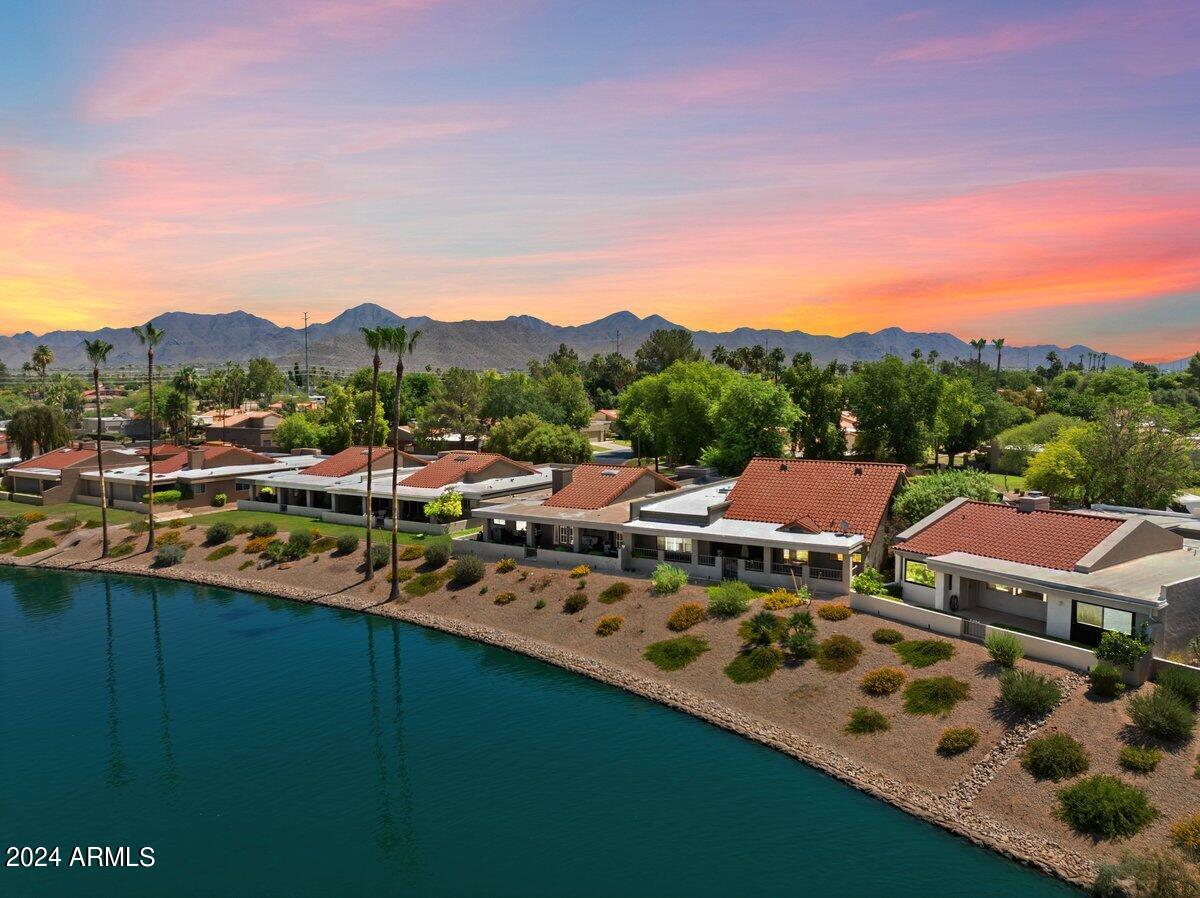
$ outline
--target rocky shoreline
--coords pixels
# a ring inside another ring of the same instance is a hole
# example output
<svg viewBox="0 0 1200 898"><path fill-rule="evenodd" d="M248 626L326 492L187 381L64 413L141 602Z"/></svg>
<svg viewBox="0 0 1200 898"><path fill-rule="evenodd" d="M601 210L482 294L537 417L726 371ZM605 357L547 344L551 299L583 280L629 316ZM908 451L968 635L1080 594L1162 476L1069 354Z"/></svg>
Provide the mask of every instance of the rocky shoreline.
<svg viewBox="0 0 1200 898"><path fill-rule="evenodd" d="M941 793L893 778L793 732L728 707L702 695L636 674L620 667L504 630L430 613L385 601L357 610L383 616L513 651L647 698L774 749L934 825L1079 888L1089 889L1098 870L1094 861L1046 837L1019 829L973 809L973 800L1018 753L1047 718L1018 724L956 783ZM337 599L340 593L323 592L251 577L177 567L156 570L126 561L71 561L54 553L22 564L8 559L1 564L155 577L346 609ZM1069 672L1060 679L1065 700L1086 681L1080 676Z"/></svg>

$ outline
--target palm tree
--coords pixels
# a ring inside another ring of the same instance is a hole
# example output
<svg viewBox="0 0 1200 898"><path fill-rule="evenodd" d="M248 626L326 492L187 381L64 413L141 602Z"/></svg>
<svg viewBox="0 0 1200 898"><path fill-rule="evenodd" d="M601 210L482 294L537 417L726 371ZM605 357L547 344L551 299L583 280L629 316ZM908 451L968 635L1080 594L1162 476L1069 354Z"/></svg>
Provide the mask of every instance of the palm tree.
<svg viewBox="0 0 1200 898"><path fill-rule="evenodd" d="M969 344L977 351L976 379L978 379L982 370L982 352L987 344L986 338L979 338L969 341Z"/></svg>
<svg viewBox="0 0 1200 898"><path fill-rule="evenodd" d="M41 383L41 394L44 398L45 392L45 381L48 367L54 360L54 353L46 344L38 344L33 351L31 358L32 365L38 372Z"/></svg>
<svg viewBox="0 0 1200 898"><path fill-rule="evenodd" d="M149 440L147 457L148 461L148 533L147 552L153 551L155 547L154 494L154 438L155 434L153 381L155 348L164 336L164 331L154 326L151 321L140 327L130 328L141 344L147 347L148 371L148 379L147 383L149 406L148 412Z"/></svg>
<svg viewBox="0 0 1200 898"><path fill-rule="evenodd" d="M997 353L996 372L997 387L1000 383L1001 371L1001 360L1002 350L1005 344L1005 338L997 338L992 340L992 343L995 348Z"/></svg>
<svg viewBox="0 0 1200 898"><path fill-rule="evenodd" d="M416 343L421 334L421 330L415 330L409 333L406 325L384 328L386 348L397 354L395 377L394 413L392 443L391 514L391 587L388 601L398 600L399 593L398 562L399 558L398 541L398 519L399 515L398 498L399 437L402 383L404 371L404 356L412 354Z"/></svg>
<svg viewBox="0 0 1200 898"><path fill-rule="evenodd" d="M112 344L98 338L91 340L85 339L83 343L86 355L93 364L93 379L95 398L96 420L96 452L99 482L102 538L102 557L109 557L109 537L107 527L107 497L105 484L102 445L103 428L101 414L100 385L100 367L114 348Z"/></svg>
<svg viewBox="0 0 1200 898"><path fill-rule="evenodd" d="M183 425L184 445L190 447L191 398L198 390L199 378L195 367L189 365L183 367L176 374L172 381L173 388L184 396L184 421Z"/></svg>
<svg viewBox="0 0 1200 898"><path fill-rule="evenodd" d="M373 328L360 328L364 341L373 354L370 410L368 415L367 434L366 525L366 544L365 557L366 579L373 579L372 544L373 498L373 460L375 411L378 400L378 386L381 363L381 352L389 347L388 338L388 328L380 326Z"/></svg>
<svg viewBox="0 0 1200 898"><path fill-rule="evenodd" d="M718 344L711 349L710 356L711 360L714 364L723 365L727 365L729 361L729 352L723 344Z"/></svg>

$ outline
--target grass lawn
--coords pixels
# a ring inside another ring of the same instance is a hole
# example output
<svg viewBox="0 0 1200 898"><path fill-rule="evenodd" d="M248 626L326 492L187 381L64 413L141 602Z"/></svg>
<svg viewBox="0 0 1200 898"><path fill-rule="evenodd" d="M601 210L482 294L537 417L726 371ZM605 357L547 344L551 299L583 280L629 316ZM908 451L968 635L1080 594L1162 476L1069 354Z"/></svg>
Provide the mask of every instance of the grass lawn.
<svg viewBox="0 0 1200 898"><path fill-rule="evenodd" d="M18 516L30 512L39 512L45 514L48 519L60 519L77 513L80 522L100 521L100 507L79 503L67 503L39 506L0 499L0 517ZM108 520L110 524L123 524L144 518L144 514L113 508L108 508Z"/></svg>
<svg viewBox="0 0 1200 898"><path fill-rule="evenodd" d="M987 475L997 489L1007 491L1025 490L1025 477L1018 475L1013 475L994 473L988 473Z"/></svg>
<svg viewBox="0 0 1200 898"><path fill-rule="evenodd" d="M228 522L235 527L251 526L257 522L268 521L275 524L279 532L286 534L292 531L314 527L320 531L322 535L335 538L344 534L350 534L365 538L366 527L325 522L299 515L235 509L196 516L194 521L205 528L219 522ZM422 545L440 538L421 534L402 532L398 534L400 542ZM390 537L390 530L373 529L374 538L377 543L381 536ZM466 533L475 533L476 528Z"/></svg>

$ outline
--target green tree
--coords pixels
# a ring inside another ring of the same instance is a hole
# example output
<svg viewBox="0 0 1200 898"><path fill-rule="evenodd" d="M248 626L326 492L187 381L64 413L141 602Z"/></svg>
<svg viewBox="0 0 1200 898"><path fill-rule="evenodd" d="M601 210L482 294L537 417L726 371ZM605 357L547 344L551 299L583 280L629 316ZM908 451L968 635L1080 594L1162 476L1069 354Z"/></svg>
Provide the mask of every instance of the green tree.
<svg viewBox="0 0 1200 898"><path fill-rule="evenodd" d="M488 423L493 423L502 419L515 417L527 414L533 414L544 420L549 416L547 398L536 380L523 372L512 372L508 374L495 376L487 382L480 412L481 418Z"/></svg>
<svg viewBox="0 0 1200 898"><path fill-rule="evenodd" d="M836 362L832 362L822 368L813 365L811 352L795 355L790 367L782 373L781 382L788 391L797 410L797 419L791 430L793 449L801 448L805 458L838 459L844 456L846 449L846 438L841 426L841 416L846 404L842 379L838 374Z"/></svg>
<svg viewBox="0 0 1200 898"><path fill-rule="evenodd" d="M636 370L642 374L659 374L677 362L694 362L703 359L703 354L694 346L692 334L688 330L680 328L654 330L636 351L635 356Z"/></svg>
<svg viewBox="0 0 1200 898"><path fill-rule="evenodd" d="M326 390L326 398L322 423L320 448L327 454L335 454L349 448L354 442L357 416L353 394L339 386L331 384Z"/></svg>
<svg viewBox="0 0 1200 898"><path fill-rule="evenodd" d="M1083 454L1083 445L1088 435L1088 429L1085 424L1063 428L1035 454L1031 457L1025 470L1026 486L1064 500L1081 500L1088 491L1089 470Z"/></svg>
<svg viewBox="0 0 1200 898"><path fill-rule="evenodd" d="M482 410L486 384L478 372L458 367L452 367L445 372L432 399L423 410L424 423L422 429L436 429L444 433L459 433L461 445L465 445L467 437L478 434L482 424Z"/></svg>
<svg viewBox="0 0 1200 898"><path fill-rule="evenodd" d="M705 463L714 465L723 474L729 476L739 474L752 457L778 457L783 455L788 434L798 418L798 413L788 393L784 388L757 375L737 377L726 389L716 405L714 416L718 429L714 443L704 455Z"/></svg>
<svg viewBox="0 0 1200 898"><path fill-rule="evenodd" d="M463 513L461 494L449 488L432 500L424 504L423 512L428 518L436 523L449 520L455 520L461 517Z"/></svg>
<svg viewBox="0 0 1200 898"><path fill-rule="evenodd" d="M98 338L83 341L85 353L93 366L93 382L96 422L95 447L96 451L101 517L102 541L102 557L106 558L109 554L109 540L107 518L107 495L106 491L102 449L103 433L100 393L100 368L106 361L114 346L110 343Z"/></svg>
<svg viewBox="0 0 1200 898"><path fill-rule="evenodd" d="M7 435L12 444L16 446L19 455L24 459L47 452L64 445L70 440L70 434L64 417L60 409L39 404L23 406L15 411L7 427Z"/></svg>
<svg viewBox="0 0 1200 898"><path fill-rule="evenodd" d="M80 423L85 404L84 395L87 388L85 381L74 375L59 373L43 388L43 401L48 404L58 406L70 425L76 426Z"/></svg>
<svg viewBox="0 0 1200 898"><path fill-rule="evenodd" d="M594 408L614 408L620 393L637 379L637 369L631 360L617 352L611 352L606 354L595 354L585 364L582 371L584 385L589 401Z"/></svg>
<svg viewBox="0 0 1200 898"><path fill-rule="evenodd" d="M155 547L155 527L153 501L154 491L154 449L155 427L154 376L154 361L155 349L165 335L163 330L154 326L151 321L140 327L131 327L132 331L142 345L146 347L147 355L147 385L149 440L147 457L148 467L148 488L147 492L148 514L148 532L147 551L152 552Z"/></svg>
<svg viewBox="0 0 1200 898"><path fill-rule="evenodd" d="M620 420L634 444L635 451L645 456L651 449L654 455L664 454L675 463L695 463L703 450L715 440L719 428L714 413L720 397L738 375L727 367L701 361L686 362L678 361L659 374L643 377L630 386L619 399Z"/></svg>
<svg viewBox="0 0 1200 898"><path fill-rule="evenodd" d="M485 451L499 453L510 458L537 463L581 463L591 459L591 450L587 438L569 426L550 424L530 412L510 418L501 419L492 429L484 446Z"/></svg>
<svg viewBox="0 0 1200 898"><path fill-rule="evenodd" d="M1066 428L1084 424L1080 419L1064 416L1057 413L1047 413L1029 422L1006 429L997 435L996 440L1000 448L1000 455L996 470L1003 473L1017 475L1023 474L1031 458Z"/></svg>
<svg viewBox="0 0 1200 898"><path fill-rule="evenodd" d="M965 498L983 502L994 502L998 500L997 492L986 475L975 470L962 469L945 471L913 478L906 483L894 502L893 517L899 527L907 527L922 519L956 498Z"/></svg>
<svg viewBox="0 0 1200 898"><path fill-rule="evenodd" d="M948 465L953 468L955 456L961 452L968 452L975 447L976 426L984 413L984 405L976 398L976 384L965 378L953 378L945 382L938 398L933 434L936 467L937 452L939 447L944 449L948 457Z"/></svg>
<svg viewBox="0 0 1200 898"><path fill-rule="evenodd" d="M879 361L864 363L848 382L847 391L851 408L857 418L858 436L856 451L876 459L914 464L922 459L931 442L941 385L940 377L921 361L904 362L893 356L888 356Z"/></svg>
<svg viewBox="0 0 1200 898"><path fill-rule="evenodd" d="M247 364L246 379L246 388L249 395L257 399L261 407L266 408L272 401L275 394L283 390L286 380L283 374L275 363L264 357L257 357L249 360Z"/></svg>
<svg viewBox="0 0 1200 898"><path fill-rule="evenodd" d="M53 352L46 344L38 344L33 350L31 358L31 365L37 371L41 384L41 395L44 399L45 393L45 382L49 365L53 363L55 357Z"/></svg>
<svg viewBox="0 0 1200 898"><path fill-rule="evenodd" d="M273 441L280 450L288 452L298 448L319 448L324 440L323 429L319 423L303 412L297 412L285 417L276 428L273 435Z"/></svg>
<svg viewBox="0 0 1200 898"><path fill-rule="evenodd" d="M195 366L188 365L181 368L175 375L172 381L172 385L176 392L182 396L184 409L183 422L183 439L185 445L190 445L190 432L192 417L192 397L197 395L201 383Z"/></svg>
<svg viewBox="0 0 1200 898"><path fill-rule="evenodd" d="M555 373L537 381L545 402L546 418L550 423L565 425L578 429L584 427L590 419L592 412L582 380L578 374Z"/></svg>

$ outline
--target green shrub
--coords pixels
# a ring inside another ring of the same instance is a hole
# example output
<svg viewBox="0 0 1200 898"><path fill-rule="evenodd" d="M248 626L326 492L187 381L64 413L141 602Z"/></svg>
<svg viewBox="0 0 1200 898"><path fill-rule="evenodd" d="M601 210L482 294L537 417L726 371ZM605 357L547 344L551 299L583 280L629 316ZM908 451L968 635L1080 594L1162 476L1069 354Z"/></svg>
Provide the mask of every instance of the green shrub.
<svg viewBox="0 0 1200 898"><path fill-rule="evenodd" d="M448 575L441 571L427 571L411 577L404 585L404 591L411 596L418 597L427 595L440 589L448 579ZM400 569L407 572L411 574L411 569Z"/></svg>
<svg viewBox="0 0 1200 898"><path fill-rule="evenodd" d="M1200 881L1182 858L1172 852L1156 851L1137 853L1125 851L1117 864L1101 864L1093 888L1094 894L1100 898L1196 898L1200 893Z"/></svg>
<svg viewBox="0 0 1200 898"><path fill-rule="evenodd" d="M780 587L763 597L762 606L767 611L784 610L790 608L809 605L812 597L807 586L801 585L798 592L793 592Z"/></svg>
<svg viewBox="0 0 1200 898"><path fill-rule="evenodd" d="M787 623L784 618L766 611L760 611L738 625L738 634L744 644L750 647L768 645L777 641L787 632Z"/></svg>
<svg viewBox="0 0 1200 898"><path fill-rule="evenodd" d="M711 616L718 617L733 617L741 614L748 610L751 601L755 596L755 592L750 586L740 581L726 580L719 584L709 587L707 591L709 596L708 611Z"/></svg>
<svg viewBox="0 0 1200 898"><path fill-rule="evenodd" d="M893 645L904 641L904 636L900 631L890 628L879 628L872 632L872 640L878 644L889 645Z"/></svg>
<svg viewBox="0 0 1200 898"><path fill-rule="evenodd" d="M1001 700L1008 709L1024 716L1038 716L1048 713L1058 704L1062 697L1061 690L1057 682L1043 675L1027 670L1008 670L1000 677Z"/></svg>
<svg viewBox="0 0 1200 898"><path fill-rule="evenodd" d="M168 567L178 564L184 560L185 550L181 545L169 544L163 546L157 550L154 563L156 567Z"/></svg>
<svg viewBox="0 0 1200 898"><path fill-rule="evenodd" d="M182 497L182 491L174 488L167 490L158 490L154 491L153 498L155 504L179 502ZM142 493L142 502L147 502L149 499L149 493Z"/></svg>
<svg viewBox="0 0 1200 898"><path fill-rule="evenodd" d="M742 684L768 679L779 667L783 659L782 651L773 646L758 646L738 654L725 668L724 672L729 679L736 683Z"/></svg>
<svg viewBox="0 0 1200 898"><path fill-rule="evenodd" d="M856 735L863 735L886 731L890 729L890 724L885 715L874 709L863 706L857 706L850 713L849 720L844 729L847 734Z"/></svg>
<svg viewBox="0 0 1200 898"><path fill-rule="evenodd" d="M877 696L884 696L893 694L903 685L906 679L905 673L897 668L884 667L869 671L860 678L860 688L869 694Z"/></svg>
<svg viewBox="0 0 1200 898"><path fill-rule="evenodd" d="M237 551L235 546L226 544L218 547L209 553L206 557L206 561L216 561L233 554Z"/></svg>
<svg viewBox="0 0 1200 898"><path fill-rule="evenodd" d="M1030 739L1021 753L1021 764L1024 769L1037 779L1058 781L1080 775L1088 770L1090 763L1090 756L1081 743L1065 733L1054 733L1049 735Z"/></svg>
<svg viewBox="0 0 1200 898"><path fill-rule="evenodd" d="M211 503L213 507L224 507L227 503L228 496L224 493L218 493L213 496Z"/></svg>
<svg viewBox="0 0 1200 898"><path fill-rule="evenodd" d="M564 613L573 614L583 610L588 605L588 599L586 595L577 592L570 595L564 600L562 608Z"/></svg>
<svg viewBox="0 0 1200 898"><path fill-rule="evenodd" d="M679 591L688 581L687 573L681 568L665 563L659 563L652 574L652 580L654 591L659 594L672 594Z"/></svg>
<svg viewBox="0 0 1200 898"><path fill-rule="evenodd" d="M682 603L673 610L667 620L668 629L678 632L682 632L699 623L705 619L706 613L704 607L697 603Z"/></svg>
<svg viewBox="0 0 1200 898"><path fill-rule="evenodd" d="M813 630L792 629L780 639L780 645L789 660L800 663L815 656L819 650Z"/></svg>
<svg viewBox="0 0 1200 898"><path fill-rule="evenodd" d="M615 633L620 629L624 622L624 618L617 615L608 615L600 618L596 625L595 632L597 636L606 637Z"/></svg>
<svg viewBox="0 0 1200 898"><path fill-rule="evenodd" d="M400 561L412 561L424 558L424 546L413 544L407 544L399 547L398 555Z"/></svg>
<svg viewBox="0 0 1200 898"><path fill-rule="evenodd" d="M1122 767L1133 772L1144 774L1152 773L1157 767L1163 756L1163 752L1157 748L1137 746L1124 746L1120 751L1119 760Z"/></svg>
<svg viewBox="0 0 1200 898"><path fill-rule="evenodd" d="M267 537L274 536L277 532L277 527L275 523L266 520L264 521L257 521L251 525L250 530L251 534L255 537Z"/></svg>
<svg viewBox="0 0 1200 898"><path fill-rule="evenodd" d="M387 565L390 559L390 551L387 545L373 544L371 548L370 559L372 570L377 570Z"/></svg>
<svg viewBox="0 0 1200 898"><path fill-rule="evenodd" d="M459 586L471 585L482 579L486 572L485 564L477 555L467 554L456 559L451 567L451 579L454 585Z"/></svg>
<svg viewBox="0 0 1200 898"><path fill-rule="evenodd" d="M686 635L650 644L643 652L643 657L662 671L673 671L681 669L692 663L711 648L705 638L691 635Z"/></svg>
<svg viewBox="0 0 1200 898"><path fill-rule="evenodd" d="M17 516L0 517L0 540L5 540L13 538L22 538L30 524L24 518Z"/></svg>
<svg viewBox="0 0 1200 898"><path fill-rule="evenodd" d="M205 542L210 545L216 545L228 542L234 536L235 528L231 522L220 521L208 527L205 533Z"/></svg>
<svg viewBox="0 0 1200 898"><path fill-rule="evenodd" d="M289 556L286 544L278 539L271 539L266 546L263 553L268 560L274 563L279 563L287 560Z"/></svg>
<svg viewBox="0 0 1200 898"><path fill-rule="evenodd" d="M512 592L502 592L495 597L493 601L496 605L506 605L516 601L516 595Z"/></svg>
<svg viewBox="0 0 1200 898"><path fill-rule="evenodd" d="M851 580L851 588L853 592L866 595L887 596L886 582L880 572L873 567L867 566L860 573L853 576Z"/></svg>
<svg viewBox="0 0 1200 898"><path fill-rule="evenodd" d="M337 544L337 540L330 536L321 536L313 541L310 550L313 554L318 554L329 551L334 550Z"/></svg>
<svg viewBox="0 0 1200 898"><path fill-rule="evenodd" d="M980 736L979 732L972 728L965 727L961 728L949 728L943 731L938 743L938 751L945 755L956 755L968 751L979 742Z"/></svg>
<svg viewBox="0 0 1200 898"><path fill-rule="evenodd" d="M1095 650L1095 655L1099 660L1107 661L1115 665L1133 669L1150 648L1148 643L1138 638L1115 631L1108 630L1103 633L1100 644Z"/></svg>
<svg viewBox="0 0 1200 898"><path fill-rule="evenodd" d="M427 566L431 568L439 568L445 565L449 561L451 554L449 545L443 542L434 542L425 546L423 552L424 561Z"/></svg>
<svg viewBox="0 0 1200 898"><path fill-rule="evenodd" d="M1142 790L1110 775L1097 774L1059 790L1056 816L1080 832L1099 838L1111 838L1134 835L1157 817L1158 813Z"/></svg>
<svg viewBox="0 0 1200 898"><path fill-rule="evenodd" d="M336 549L339 555L347 555L357 552L360 542L360 538L354 534L346 533L337 537L336 544Z"/></svg>
<svg viewBox="0 0 1200 898"><path fill-rule="evenodd" d="M1122 694L1126 687L1120 670L1108 662L1099 662L1089 673L1090 691L1097 696L1107 698L1113 698Z"/></svg>
<svg viewBox="0 0 1200 898"><path fill-rule="evenodd" d="M1168 668L1159 673L1155 680L1159 688L1170 692L1194 710L1200 705L1200 673L1176 668Z"/></svg>
<svg viewBox="0 0 1200 898"><path fill-rule="evenodd" d="M535 610L540 610L546 608L546 603L544 599L538 599L534 605Z"/></svg>
<svg viewBox="0 0 1200 898"><path fill-rule="evenodd" d="M242 562L238 567L238 571L243 571L254 565L254 561L249 559Z"/></svg>
<svg viewBox="0 0 1200 898"><path fill-rule="evenodd" d="M289 533L288 543L291 553L297 557L301 557L308 552L314 541L314 535L308 530L296 530Z"/></svg>
<svg viewBox="0 0 1200 898"><path fill-rule="evenodd" d="M10 538L0 539L0 555L9 554L14 552L21 546L21 539L18 537L8 537Z"/></svg>
<svg viewBox="0 0 1200 898"><path fill-rule="evenodd" d="M496 569L498 573L505 573L510 572L516 568L517 562L512 557L503 557L497 562Z"/></svg>
<svg viewBox="0 0 1200 898"><path fill-rule="evenodd" d="M904 710L911 715L929 715L944 716L950 712L958 702L970 698L970 685L950 676L914 680L904 690Z"/></svg>
<svg viewBox="0 0 1200 898"><path fill-rule="evenodd" d="M1172 840L1175 845L1193 859L1200 859L1200 814L1192 814L1173 825L1171 831Z"/></svg>
<svg viewBox="0 0 1200 898"><path fill-rule="evenodd" d="M1016 635L1010 633L998 631L993 631L985 638L985 647L992 660L1003 667L1012 668L1025 655L1020 641Z"/></svg>
<svg viewBox="0 0 1200 898"><path fill-rule="evenodd" d="M1127 711L1135 726L1146 735L1170 741L1185 739L1189 737L1195 724L1195 713L1172 692L1160 687L1151 693L1133 696L1127 701Z"/></svg>
<svg viewBox="0 0 1200 898"><path fill-rule="evenodd" d="M133 546L129 543L121 543L110 548L109 554L108 558L119 558L131 554L133 551Z"/></svg>
<svg viewBox="0 0 1200 898"><path fill-rule="evenodd" d="M950 659L954 654L954 647L949 641L933 639L924 640L906 640L893 644L892 648L902 659L908 665L915 668L925 668L941 661Z"/></svg>
<svg viewBox="0 0 1200 898"><path fill-rule="evenodd" d="M600 592L597 599L602 603L607 604L613 604L625 598L631 590L629 583L622 581L615 581Z"/></svg>
<svg viewBox="0 0 1200 898"><path fill-rule="evenodd" d="M845 620L854 614L853 610L847 605L839 603L829 603L823 605L817 609L817 614L823 619L829 621L838 621Z"/></svg>
<svg viewBox="0 0 1200 898"><path fill-rule="evenodd" d="M47 537L41 537L27 544L16 550L13 554L18 557L24 557L39 553L55 547L57 544L53 538Z"/></svg>
<svg viewBox="0 0 1200 898"><path fill-rule="evenodd" d="M849 636L841 635L834 635L821 642L818 646L815 657L818 665L821 669L832 672L844 672L855 667L863 650L862 644Z"/></svg>

